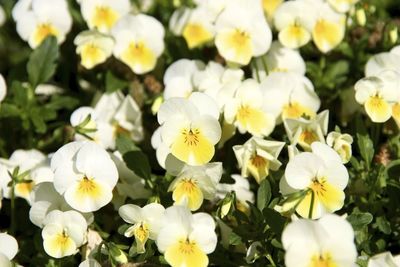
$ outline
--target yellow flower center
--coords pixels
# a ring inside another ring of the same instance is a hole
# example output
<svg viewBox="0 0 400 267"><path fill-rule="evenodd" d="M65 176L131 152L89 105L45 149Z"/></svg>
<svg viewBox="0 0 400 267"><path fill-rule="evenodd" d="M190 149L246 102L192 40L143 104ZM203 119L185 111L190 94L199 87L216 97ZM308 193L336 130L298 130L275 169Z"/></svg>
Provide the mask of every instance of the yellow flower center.
<svg viewBox="0 0 400 267"><path fill-rule="evenodd" d="M102 29L108 30L112 28L117 21L119 17L119 16L114 10L107 6L97 6L95 9L91 22L92 25L97 28Z"/></svg>
<svg viewBox="0 0 400 267"><path fill-rule="evenodd" d="M85 176L79 183L78 186L78 190L77 188L76 194L78 198L86 198L84 197L97 198L100 194L101 196L101 188L94 180L89 178Z"/></svg>
<svg viewBox="0 0 400 267"><path fill-rule="evenodd" d="M200 188L197 184L197 181L193 179L187 178L185 178L178 182L173 192L173 200L178 203L180 204L185 201L187 201L187 203L188 207L192 210L197 210L201 205L203 201L203 194Z"/></svg>
<svg viewBox="0 0 400 267"><path fill-rule="evenodd" d="M316 23L313 30L313 39L316 45L323 53L328 51L340 43L343 37L344 32L342 29L342 25L323 19L319 19Z"/></svg>
<svg viewBox="0 0 400 267"><path fill-rule="evenodd" d="M167 249L164 255L167 262L172 266L183 266L200 267L204 267L208 265L208 258L206 254L202 251L198 244L194 241L192 241L187 238L180 239L173 245L168 248Z"/></svg>
<svg viewBox="0 0 400 267"><path fill-rule="evenodd" d="M184 143L189 146L197 146L198 142L199 144L199 140L198 136L200 133L199 129L189 129L189 131L186 130L188 129L184 129L182 132L182 133L184 136Z"/></svg>
<svg viewBox="0 0 400 267"><path fill-rule="evenodd" d="M23 182L21 183L17 183L15 186L15 191L16 195L17 195L24 198L28 198L30 194L31 193L34 186L34 183L32 182Z"/></svg>
<svg viewBox="0 0 400 267"><path fill-rule="evenodd" d="M195 242L191 242L188 240L180 240L179 243L179 249L182 254L187 254L185 255L191 254L193 253L195 248L196 244Z"/></svg>
<svg viewBox="0 0 400 267"><path fill-rule="evenodd" d="M319 140L317 135L314 131L310 130L303 130L299 137L299 144L304 147L307 148L314 142Z"/></svg>
<svg viewBox="0 0 400 267"><path fill-rule="evenodd" d="M266 159L256 154L251 158L251 164L258 168L265 168L267 166L268 162Z"/></svg>
<svg viewBox="0 0 400 267"><path fill-rule="evenodd" d="M131 42L125 51L121 55L121 60L135 71L137 68L140 73L145 72L150 70L154 67L156 63L156 59L155 55L145 43L141 41L137 42Z"/></svg>
<svg viewBox="0 0 400 267"><path fill-rule="evenodd" d="M33 40L35 45L38 45L47 37L52 35L57 37L58 33L58 31L52 24L48 23L44 23L37 25L37 26L33 36Z"/></svg>
<svg viewBox="0 0 400 267"><path fill-rule="evenodd" d="M262 3L264 11L266 14L268 18L268 19L272 19L275 12L275 11L279 5L284 1L282 0L262 0Z"/></svg>
<svg viewBox="0 0 400 267"><path fill-rule="evenodd" d="M251 107L248 105L241 105L237 112L236 117L237 122L250 133L255 135L259 135L263 134L263 131L267 128L270 123L262 110Z"/></svg>
<svg viewBox="0 0 400 267"><path fill-rule="evenodd" d="M333 261L331 256L329 255L331 254L325 254L324 256L318 255L313 256L311 262L310 267L338 267L338 265Z"/></svg>
<svg viewBox="0 0 400 267"><path fill-rule="evenodd" d="M296 119L305 116L312 118L316 116L315 112L308 108L296 102L293 102L288 104L283 107L282 115L282 119Z"/></svg>
<svg viewBox="0 0 400 267"><path fill-rule="evenodd" d="M101 49L101 48L96 45L92 43L90 43L83 46L81 52L81 57L82 65L87 68L89 69L95 66L95 65L104 61L106 57L105 58L105 54Z"/></svg>
<svg viewBox="0 0 400 267"><path fill-rule="evenodd" d="M212 34L200 24L196 23L188 23L183 30L182 34L186 41L190 49L201 45L209 41L213 38Z"/></svg>
<svg viewBox="0 0 400 267"><path fill-rule="evenodd" d="M141 242L142 243L146 242L149 236L149 228L147 224L142 222L134 229L134 234L135 238Z"/></svg>

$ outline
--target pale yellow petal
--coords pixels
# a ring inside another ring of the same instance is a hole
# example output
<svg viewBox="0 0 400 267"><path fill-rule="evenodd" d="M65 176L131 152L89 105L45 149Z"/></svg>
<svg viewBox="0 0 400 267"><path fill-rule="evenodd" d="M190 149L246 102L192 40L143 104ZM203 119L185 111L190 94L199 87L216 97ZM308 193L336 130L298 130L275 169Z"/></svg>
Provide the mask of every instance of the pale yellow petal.
<svg viewBox="0 0 400 267"><path fill-rule="evenodd" d="M153 51L143 42L138 42L136 43L132 42L120 56L122 62L126 64L136 73L141 74L152 70L155 66L157 59Z"/></svg>
<svg viewBox="0 0 400 267"><path fill-rule="evenodd" d="M310 33L303 27L300 25L292 24L280 31L278 37L280 42L286 47L291 48L293 49L298 48L306 44L310 41L311 37Z"/></svg>
<svg viewBox="0 0 400 267"><path fill-rule="evenodd" d="M331 22L324 19L319 19L316 23L313 29L312 35L315 44L321 52L325 53L331 50L337 46L342 40L344 36L344 31L343 26L339 23Z"/></svg>
<svg viewBox="0 0 400 267"><path fill-rule="evenodd" d="M387 121L391 116L392 114L392 108L389 103L387 103L384 99L379 97L380 96L373 96L375 97L370 97L364 104L365 109L368 115L371 119L373 122L377 122L379 123Z"/></svg>
<svg viewBox="0 0 400 267"><path fill-rule="evenodd" d="M207 30L203 25L196 23L188 23L184 28L182 34L182 35L185 39L190 49L200 46L212 40L214 38L213 37L212 33Z"/></svg>
<svg viewBox="0 0 400 267"><path fill-rule="evenodd" d="M196 181L192 179L181 179L183 180L179 181L173 192L173 200L178 203L182 203L183 201L187 200L187 204L190 210L194 211L200 208L201 205L203 201L203 194L199 186L198 186Z"/></svg>
<svg viewBox="0 0 400 267"><path fill-rule="evenodd" d="M182 266L191 267L206 267L208 264L208 257L200 248L196 243L191 241L182 239L174 245L170 246L165 252L165 258L168 263L173 267L184 267Z"/></svg>
<svg viewBox="0 0 400 267"><path fill-rule="evenodd" d="M250 35L248 33L235 29L235 30L221 32L221 33L217 34L216 39L216 43L219 53L228 61L244 65L246 65L250 62L253 53L253 49Z"/></svg>

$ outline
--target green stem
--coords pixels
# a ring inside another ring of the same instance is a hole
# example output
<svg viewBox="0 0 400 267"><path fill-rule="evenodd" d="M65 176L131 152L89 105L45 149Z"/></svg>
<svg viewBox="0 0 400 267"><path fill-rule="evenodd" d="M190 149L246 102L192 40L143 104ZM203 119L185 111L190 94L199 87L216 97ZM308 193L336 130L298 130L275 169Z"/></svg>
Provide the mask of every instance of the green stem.
<svg viewBox="0 0 400 267"><path fill-rule="evenodd" d="M272 260L272 256L268 253L266 256L266 257L272 265L272 266L276 267L276 265L273 259Z"/></svg>
<svg viewBox="0 0 400 267"><path fill-rule="evenodd" d="M11 195L11 224L10 231L11 235L15 235L16 222L15 209L15 177L12 177Z"/></svg>
<svg viewBox="0 0 400 267"><path fill-rule="evenodd" d="M310 205L309 216L308 214L309 219L312 219L312 216L314 205L315 194L313 190L311 190L311 195L312 193L311 197L311 201Z"/></svg>

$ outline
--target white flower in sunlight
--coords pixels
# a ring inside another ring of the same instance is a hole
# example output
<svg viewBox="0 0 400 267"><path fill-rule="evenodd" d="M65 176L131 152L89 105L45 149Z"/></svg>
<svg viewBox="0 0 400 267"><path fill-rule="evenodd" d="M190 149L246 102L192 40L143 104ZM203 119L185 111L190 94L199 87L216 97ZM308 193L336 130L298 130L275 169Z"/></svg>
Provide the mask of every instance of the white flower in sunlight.
<svg viewBox="0 0 400 267"><path fill-rule="evenodd" d="M18 251L18 244L16 239L12 236L6 233L0 233L0 265L3 267L10 267L15 266L10 261L14 258Z"/></svg>
<svg viewBox="0 0 400 267"><path fill-rule="evenodd" d="M175 35L178 36L182 35L183 28L184 28L190 16L191 12L192 9L188 8L189 7L182 6L174 11L171 16L168 25L169 30Z"/></svg>
<svg viewBox="0 0 400 267"><path fill-rule="evenodd" d="M33 48L37 47L46 37L51 35L56 37L59 43L63 43L72 26L72 18L69 13L67 1L63 0L55 0L51 1L43 0L33 0L31 1L19 1L15 6L13 10L13 17L17 25L17 31L21 38L29 43L29 45Z"/></svg>
<svg viewBox="0 0 400 267"><path fill-rule="evenodd" d="M306 71L306 67L304 59L301 56L298 50L291 49L284 46L278 42L274 41L271 46L270 50L264 55L255 59L254 65L252 65L253 77L255 79L259 78L262 81L267 77L269 72L294 72L304 76Z"/></svg>
<svg viewBox="0 0 400 267"><path fill-rule="evenodd" d="M60 94L66 91L64 89L52 84L39 84L35 89L35 94L38 95L51 96L56 94Z"/></svg>
<svg viewBox="0 0 400 267"><path fill-rule="evenodd" d="M278 37L280 43L286 47L294 49L303 46L308 43L311 39L311 29L315 22L315 11L314 6L306 1L286 1L279 6L275 12L274 19L274 24L279 32ZM304 16L305 11L308 15Z"/></svg>
<svg viewBox="0 0 400 267"><path fill-rule="evenodd" d="M37 185L33 190L30 195L31 201L31 207L29 211L29 218L33 224L37 226L42 228L46 217L50 212L54 210L67 211L72 210L72 207L68 205L63 197L56 191L52 182L44 182ZM92 223L94 218L92 213L83 213L88 225Z"/></svg>
<svg viewBox="0 0 400 267"><path fill-rule="evenodd" d="M121 92L110 93L104 93L96 104L94 108L90 107L80 107L71 114L70 122L73 127L80 127L79 131L75 135L75 140L87 140L86 135L105 148L115 149L115 143L116 139L119 134L127 134L133 141L141 141L143 137L142 114L138 105L130 95L125 96L125 98ZM85 125L81 125L88 117L90 114L90 119ZM81 135L83 131L85 135Z"/></svg>
<svg viewBox="0 0 400 267"><path fill-rule="evenodd" d="M290 198L291 194L296 193L301 193L295 201L294 207L299 215L305 218L317 219L327 213L332 213L342 208L344 203L345 195L343 191L347 185L349 177L347 170L343 164L339 155L333 149L326 145L319 142L314 142L311 146L312 152L304 152L297 155L289 161L286 167L285 173L280 182L280 190L283 195Z"/></svg>
<svg viewBox="0 0 400 267"><path fill-rule="evenodd" d="M384 252L379 254L378 254L371 257L368 262L368 267L396 267L400 266L400 255L395 256L395 257L389 252Z"/></svg>
<svg viewBox="0 0 400 267"><path fill-rule="evenodd" d="M7 86L3 76L0 73L0 104L3 101L6 96L7 92Z"/></svg>
<svg viewBox="0 0 400 267"><path fill-rule="evenodd" d="M194 267L206 267L209 261L207 254L211 253L215 250L217 243L217 237L215 231L215 222L209 214L201 213L191 214L187 208L180 206L175 206L168 208L165 212L164 221L156 242L159 251L164 254L165 260L173 267L189 266Z"/></svg>
<svg viewBox="0 0 400 267"><path fill-rule="evenodd" d="M162 225L162 219L165 210L163 206L157 203L150 203L142 208L136 205L131 204L127 204L120 207L118 211L119 214L125 222L133 225L126 230L124 234L126 237L130 237L134 236L135 238L138 253L142 253L146 251L144 247L148 239L156 240L159 232Z"/></svg>
<svg viewBox="0 0 400 267"><path fill-rule="evenodd" d="M358 1L359 3L359 0L327 0L327 1L337 12L344 13L348 12Z"/></svg>
<svg viewBox="0 0 400 267"><path fill-rule="evenodd" d="M276 119L278 123L285 119L291 118L292 119L296 119L304 116L314 118L320 106L320 100L318 96L314 91L314 87L310 80L304 76L296 73L282 72L273 72L265 78L261 85L264 96L264 101L267 111L276 116Z"/></svg>
<svg viewBox="0 0 400 267"><path fill-rule="evenodd" d="M198 210L201 206L204 198L210 200L214 199L218 184L221 178L223 170L221 161L214 163L208 163L202 166L190 166L186 165L176 176L177 176L171 183L167 191L173 191L172 197L175 203L176 204L186 206L192 211Z"/></svg>
<svg viewBox="0 0 400 267"><path fill-rule="evenodd" d="M164 49L164 36L165 32L161 23L153 17L142 14L136 15L127 15L120 20L111 31L111 33L116 42L113 53L115 57L130 67L133 72L137 74L143 74L152 70L153 70L157 62L157 58L161 55Z"/></svg>
<svg viewBox="0 0 400 267"><path fill-rule="evenodd" d="M269 22L271 23L273 21L275 13L277 9L284 1L285 0L262 0L262 4L265 15L266 14L268 21Z"/></svg>
<svg viewBox="0 0 400 267"><path fill-rule="evenodd" d="M243 134L247 132L255 136L268 136L273 130L275 126L275 120L274 115L267 111L263 99L263 94L259 84L254 79L246 79L237 90L234 98L227 102L224 109L224 115L226 122L233 124L238 128L239 132Z"/></svg>
<svg viewBox="0 0 400 267"><path fill-rule="evenodd" d="M96 29L101 32L105 33L109 32L112 28L118 21L122 17L130 12L131 5L129 0L85 0L80 3L81 5L81 12L83 17L88 25L89 29Z"/></svg>
<svg viewBox="0 0 400 267"><path fill-rule="evenodd" d="M182 98L173 98L169 99L162 104L157 115L158 121L162 126L160 132L162 143L158 148L167 152L166 155L170 153L180 160L190 165L202 165L210 161L214 155L215 149L214 145L220 140L221 134L221 128L218 121L219 115L219 111L215 102L208 96L203 93L195 92L188 99Z"/></svg>
<svg viewBox="0 0 400 267"><path fill-rule="evenodd" d="M227 61L243 65L249 64L251 58L259 56L267 52L270 47L272 39L272 34L261 8L261 2L253 0L247 1L237 1L229 3L219 16L216 22L216 31L215 44L219 52Z"/></svg>
<svg viewBox="0 0 400 267"><path fill-rule="evenodd" d="M338 132L330 132L327 137L326 139L326 143L331 147L338 153L341 158L343 163L348 163L352 155L352 151L351 144L353 143L353 139L351 135L347 134L342 134Z"/></svg>
<svg viewBox="0 0 400 267"><path fill-rule="evenodd" d="M389 120L392 115L392 105L398 101L399 97L399 88L400 74L394 71L388 70L378 74L377 76L372 76L361 79L354 86L356 92L355 96L358 103L364 106L366 112L373 122L381 123Z"/></svg>
<svg viewBox="0 0 400 267"><path fill-rule="evenodd" d="M217 196L218 198L223 199L226 195L226 194L231 192L235 192L237 203L237 208L243 212L247 212L246 211L248 207L248 203L246 202L254 203L254 198L255 200L254 194L250 188L250 185L249 180L237 174L234 174L230 177L236 182L232 184L230 184L220 183L217 188L218 191Z"/></svg>
<svg viewBox="0 0 400 267"><path fill-rule="evenodd" d="M42 232L43 243L44 249L47 254L55 258L60 258L76 254L80 246L86 242L87 223L84 217L79 213L75 211L71 211L63 212L58 210L54 210L47 215Z"/></svg>
<svg viewBox="0 0 400 267"><path fill-rule="evenodd" d="M337 215L327 214L317 221L307 220L301 219L290 223L284 230L282 234L282 243L285 250L285 265L288 267L305 267L332 266L351 267L356 266L357 251L354 242L354 232L349 222Z"/></svg>
<svg viewBox="0 0 400 267"><path fill-rule="evenodd" d="M30 204L30 194L36 184L48 181L53 182L53 174L50 168L49 158L38 150L33 149L31 150L16 150L13 152L8 160L4 159L0 159L0 184L2 187L3 193L5 198L11 198L11 189L8 185L11 180L9 173L13 173L15 168L19 168L18 174L22 178L15 184L14 191L16 196L26 199Z"/></svg>
<svg viewBox="0 0 400 267"><path fill-rule="evenodd" d="M76 53L80 55L81 59L81 63L86 69L90 69L101 63L105 62L112 54L114 44L114 40L110 36L102 34L98 32L94 31L84 31L77 35L74 40L74 44L77 46Z"/></svg>
<svg viewBox="0 0 400 267"><path fill-rule="evenodd" d="M318 114L316 117L308 119L304 118L294 119L286 119L284 122L285 129L288 136L290 140L293 145L299 144L304 150L310 150L312 143L316 141L325 143L325 138L323 137L327 134L329 119L329 110L325 110Z"/></svg>
<svg viewBox="0 0 400 267"><path fill-rule="evenodd" d="M190 49L201 46L214 39L215 29L214 23L215 17L206 7L199 6L192 10L191 11L186 23L182 30L182 34L187 44Z"/></svg>
<svg viewBox="0 0 400 267"><path fill-rule="evenodd" d="M314 42L317 47L322 53L326 53L330 51L340 44L344 38L346 25L345 26L346 19L345 15L336 12L330 7L328 3L311 1L309 2L314 5L315 10L317 11L316 20L312 30L312 37Z"/></svg>
<svg viewBox="0 0 400 267"><path fill-rule="evenodd" d="M282 163L277 159L280 153L285 144L284 142L271 141L256 137L252 137L242 145L237 145L233 147L236 158L238 162L239 168L241 168L241 174L243 177L247 177L251 174L256 180L258 184L259 183L266 178L269 174L270 169L275 171L278 170Z"/></svg>
<svg viewBox="0 0 400 267"><path fill-rule="evenodd" d="M193 75L198 71L204 69L204 63L198 60L180 59L173 63L166 69L163 80L165 87L163 95L165 100L174 97L189 97L191 93L195 90L193 82Z"/></svg>
<svg viewBox="0 0 400 267"><path fill-rule="evenodd" d="M54 172L54 187L65 199L70 206L79 211L84 212L96 211L110 202L112 198L112 191L116 184L118 179L118 172L114 163L107 152L101 147L95 143L82 141L83 142L73 142L65 145L55 152L51 161L51 167Z"/></svg>

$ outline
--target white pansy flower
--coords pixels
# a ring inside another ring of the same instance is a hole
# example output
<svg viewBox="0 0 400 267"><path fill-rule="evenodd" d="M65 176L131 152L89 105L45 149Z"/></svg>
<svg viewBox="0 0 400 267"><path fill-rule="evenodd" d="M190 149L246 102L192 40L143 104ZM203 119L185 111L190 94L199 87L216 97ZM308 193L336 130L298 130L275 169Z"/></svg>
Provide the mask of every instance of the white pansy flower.
<svg viewBox="0 0 400 267"><path fill-rule="evenodd" d="M398 101L399 97L399 83L400 79L399 73L389 70L377 74L377 76L372 76L361 79L354 86L356 92L355 96L358 103L364 106L366 112L373 122L381 123L389 120L392 115L392 105Z"/></svg>
<svg viewBox="0 0 400 267"><path fill-rule="evenodd" d="M144 247L148 239L156 240L159 232L162 225L162 219L165 210L163 206L157 203L150 203L142 208L136 205L131 204L127 204L120 207L118 212L121 217L126 222L133 225L126 230L124 234L126 237L130 237L134 236L136 243L138 252L141 253L146 252Z"/></svg>
<svg viewBox="0 0 400 267"><path fill-rule="evenodd" d="M208 163L202 166L190 166L186 165L176 176L176 177L171 183L167 191L173 191L172 197L176 204L187 206L192 211L198 210L201 206L204 198L210 200L214 199L218 184L221 178L223 170L221 161L214 163Z"/></svg>
<svg viewBox="0 0 400 267"><path fill-rule="evenodd" d="M189 16L185 25L182 30L182 34L187 44L190 49L203 45L213 40L215 32L215 28L214 24L215 16L206 8L201 6L192 10Z"/></svg>
<svg viewBox="0 0 400 267"><path fill-rule="evenodd" d="M262 0L262 4L264 12L266 15L269 23L271 23L273 21L275 13L277 9L284 1L285 0Z"/></svg>
<svg viewBox="0 0 400 267"><path fill-rule="evenodd" d="M190 16L192 9L188 8L189 7L182 6L174 11L171 16L168 25L169 30L175 35L180 36Z"/></svg>
<svg viewBox="0 0 400 267"><path fill-rule="evenodd" d="M233 147L234 152L240 168L241 168L241 176L246 177L252 175L256 180L259 183L267 177L270 169L275 171L278 170L281 165L281 163L278 159L279 154L286 143L282 142L272 141L267 140L257 137L252 137L242 145L237 145Z"/></svg>
<svg viewBox="0 0 400 267"><path fill-rule="evenodd" d="M352 155L352 151L351 144L353 143L353 139L351 135L347 134L342 134L338 132L331 132L327 135L326 142L330 147L331 147L339 154L341 158L343 163L348 163Z"/></svg>
<svg viewBox="0 0 400 267"><path fill-rule="evenodd" d="M267 52L270 47L272 39L272 34L263 14L260 1L252 0L248 1L235 1L228 4L218 17L216 24L216 31L215 44L219 52L227 61L243 65L249 64L251 58L259 56Z"/></svg>
<svg viewBox="0 0 400 267"><path fill-rule="evenodd" d="M261 87L264 97L264 101L266 108L271 114L275 115L278 123L288 118L295 119L306 116L311 118L315 117L320 105L320 100L314 89L314 87L310 80L304 76L296 73L282 72L273 72L266 77L261 83Z"/></svg>
<svg viewBox="0 0 400 267"><path fill-rule="evenodd" d="M237 203L238 208L242 211L245 212L248 206L247 202L254 203L255 199L255 198L254 194L250 188L250 185L249 180L237 174L235 174L231 175L231 177L235 182L231 184L220 183L217 188L217 197L221 199L223 199L226 195L227 194L231 192L235 192Z"/></svg>
<svg viewBox="0 0 400 267"><path fill-rule="evenodd" d="M127 15L120 20L110 32L116 41L113 53L115 57L130 67L133 72L137 74L143 74L153 70L157 62L158 57L161 55L164 49L164 38L165 30L161 23L153 17L142 14L136 15Z"/></svg>
<svg viewBox="0 0 400 267"><path fill-rule="evenodd" d="M77 46L76 53L80 55L81 59L81 63L86 69L90 69L101 63L105 62L112 54L114 44L114 40L110 36L102 34L98 32L94 31L84 31L77 35L74 40L74 44Z"/></svg>
<svg viewBox="0 0 400 267"><path fill-rule="evenodd" d="M187 266L198 267L206 267L209 261L207 254L211 253L215 250L217 243L217 237L215 231L215 222L209 214L201 213L191 214L187 208L180 206L174 206L167 209L165 212L163 225L159 233L156 243L160 252L164 254L165 260L173 267Z"/></svg>
<svg viewBox="0 0 400 267"><path fill-rule="evenodd" d="M343 191L347 185L349 177L347 170L343 164L339 155L331 147L319 142L315 142L311 144L311 152L303 152L293 157L289 162L286 167L285 173L280 182L280 191L285 196L290 198L292 193L302 192L295 201L294 207L299 215L305 218L319 218L327 213L332 213L342 208L344 204L345 195Z"/></svg>
<svg viewBox="0 0 400 267"><path fill-rule="evenodd" d="M291 49L284 46L278 42L274 41L271 46L270 50L264 55L255 59L254 65L252 68L253 74L253 78L258 78L262 81L267 77L269 72L294 72L300 75L305 75L306 69L305 61L301 56L298 50Z"/></svg>
<svg viewBox="0 0 400 267"><path fill-rule="evenodd" d="M88 258L90 259L87 259L80 263L78 267L101 267L100 263L99 263L94 259Z"/></svg>
<svg viewBox="0 0 400 267"><path fill-rule="evenodd" d="M55 36L60 44L65 40L65 39L72 26L72 18L69 13L67 1L63 0L54 0L50 2L46 0L33 0L31 1L19 1L13 9L13 16L17 26L17 31L21 38L29 43L32 48L36 48L47 36Z"/></svg>
<svg viewBox="0 0 400 267"><path fill-rule="evenodd" d="M7 86L3 76L0 73L0 104L3 101L6 96L7 92Z"/></svg>
<svg viewBox="0 0 400 267"><path fill-rule="evenodd" d="M303 118L295 119L286 119L284 122L285 129L288 136L290 140L293 145L299 144L304 150L310 150L312 143L316 141L325 142L325 138L323 137L327 134L329 119L329 110L325 110L320 113L315 117L310 119Z"/></svg>
<svg viewBox="0 0 400 267"><path fill-rule="evenodd" d="M238 128L239 132L243 134L247 132L255 136L268 136L273 130L275 126L275 119L273 113L268 112L265 104L263 100L263 93L258 83L252 79L246 79L237 90L234 98L227 102L224 109L224 118L229 124L233 124Z"/></svg>
<svg viewBox="0 0 400 267"><path fill-rule="evenodd" d="M174 97L189 97L191 93L195 90L193 82L193 75L198 71L204 68L204 63L198 60L181 59L176 61L167 68L165 72L163 80L165 87L163 95L165 100Z"/></svg>
<svg viewBox="0 0 400 267"><path fill-rule="evenodd" d="M400 255L395 256L395 257L389 252L384 252L379 254L378 254L371 257L368 262L368 267L396 267L400 266Z"/></svg>
<svg viewBox="0 0 400 267"><path fill-rule="evenodd" d="M85 218L79 213L75 211L69 211L63 212L58 210L54 210L47 215L44 224L42 232L43 243L44 249L47 254L55 258L60 258L76 254L80 246L85 243L86 239L87 225Z"/></svg>
<svg viewBox="0 0 400 267"><path fill-rule="evenodd" d="M285 250L285 265L288 267L303 267L332 266L351 267L356 266L357 251L354 242L354 233L350 223L343 218L336 215L327 214L317 221L307 220L301 219L290 223L284 230L282 234L282 243Z"/></svg>
<svg viewBox="0 0 400 267"><path fill-rule="evenodd" d="M12 236L6 233L0 233L0 265L3 267L11 267L15 265L10 262L14 258L18 251L18 244L16 239Z"/></svg>
<svg viewBox="0 0 400 267"><path fill-rule="evenodd" d="M79 142L73 142L65 145L58 150L53 156L51 162L51 167L54 172L54 187L65 199L68 204L75 209L82 212L87 212L96 211L110 202L112 198L112 191L116 184L118 179L118 172L114 163L107 152L101 147L93 142L88 142L83 141Z"/></svg>
<svg viewBox="0 0 400 267"><path fill-rule="evenodd" d="M390 70L399 72L400 74L400 46L396 46L389 52L383 52L372 56L367 62L365 66L365 76L376 76L380 73L386 70Z"/></svg>
<svg viewBox="0 0 400 267"><path fill-rule="evenodd" d="M279 6L275 12L274 19L274 24L276 28L279 32L278 37L280 43L286 47L294 49L303 46L308 43L311 39L311 29L315 22L315 11L314 6L305 1L286 1ZM307 16L303 16L305 11L307 11Z"/></svg>
<svg viewBox="0 0 400 267"><path fill-rule="evenodd" d="M81 12L83 17L87 23L90 29L96 29L101 32L105 33L109 32L112 28L118 21L122 17L130 12L131 5L129 0L85 0L80 3L81 5Z"/></svg>
<svg viewBox="0 0 400 267"><path fill-rule="evenodd" d="M162 141L160 146L156 150L165 151L164 155L171 154L180 160L190 165L202 165L210 161L214 154L215 150L214 145L220 140L221 134L221 128L218 121L219 115L219 111L215 102L208 96L203 93L191 93L191 95L188 99L182 98L172 98L163 103L158 112L158 122L162 125L160 135Z"/></svg>
<svg viewBox="0 0 400 267"><path fill-rule="evenodd" d="M312 30L312 36L314 43L317 47L322 53L326 53L330 51L340 44L344 38L346 25L345 24L346 18L344 14L337 13L330 7L328 3L324 2L316 3L313 1L309 2L314 5L315 10L317 11L316 20Z"/></svg>

